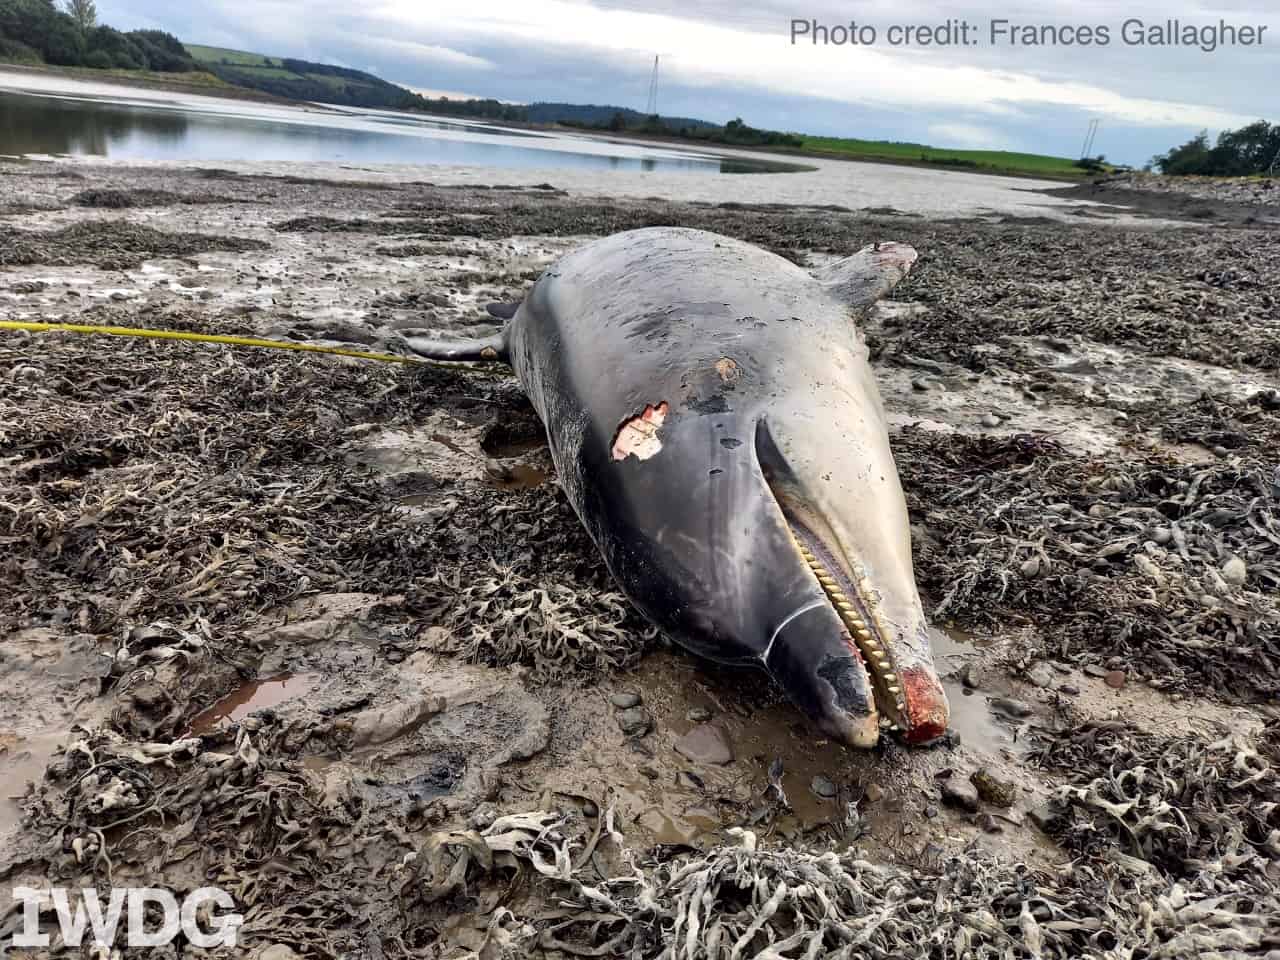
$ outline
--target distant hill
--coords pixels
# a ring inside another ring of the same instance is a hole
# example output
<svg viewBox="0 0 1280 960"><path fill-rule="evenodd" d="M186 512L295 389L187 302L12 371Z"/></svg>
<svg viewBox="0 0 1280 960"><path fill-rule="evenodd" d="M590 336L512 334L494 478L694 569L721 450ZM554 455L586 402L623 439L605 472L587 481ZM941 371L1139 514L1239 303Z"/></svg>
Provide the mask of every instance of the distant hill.
<svg viewBox="0 0 1280 960"><path fill-rule="evenodd" d="M536 102L527 105L524 109L526 121L533 123L561 123L580 126L607 127L620 115L626 128L639 127L652 118L636 110L617 106L576 104L555 102ZM718 128L718 124L700 119L662 116L658 119L662 125L673 130L684 128L691 130Z"/></svg>
<svg viewBox="0 0 1280 960"><path fill-rule="evenodd" d="M362 71L290 58L276 58L242 51L188 44L185 48L202 67L228 83L264 91L281 97L351 106L393 109L410 109L416 106L416 94Z"/></svg>
<svg viewBox="0 0 1280 960"><path fill-rule="evenodd" d="M228 83L294 99L359 107L426 111L438 114L544 124L560 123L583 127L639 128L652 119L638 111L618 106L541 102L526 105L510 104L491 99L428 98L363 71L286 57L277 57L225 48L186 44L187 53L203 68ZM718 125L701 119L661 117L659 125L673 131L714 129Z"/></svg>

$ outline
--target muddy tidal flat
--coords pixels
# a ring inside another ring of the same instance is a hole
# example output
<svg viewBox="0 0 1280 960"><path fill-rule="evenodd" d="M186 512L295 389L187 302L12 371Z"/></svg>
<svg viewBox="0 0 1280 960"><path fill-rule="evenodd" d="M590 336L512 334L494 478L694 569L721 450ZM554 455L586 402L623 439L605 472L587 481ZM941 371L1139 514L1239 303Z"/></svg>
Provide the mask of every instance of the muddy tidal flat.
<svg viewBox="0 0 1280 960"><path fill-rule="evenodd" d="M813 267L882 239L914 244L921 261L866 326L912 518L917 570L953 712L953 731L929 749L905 749L887 732L876 751L850 752L818 736L763 677L702 663L656 637L617 592L559 490L538 420L505 367L412 365L182 342L0 331L0 902L16 887L226 889L243 918L239 949L182 947L183 957L629 957L1280 958L1280 231L1224 199L1218 214L1172 224L1164 201L1089 197L1131 208L1118 223L1085 204L1057 216L949 218L837 207L596 197L563 183L447 185L179 167L0 162L0 318L248 335L393 353L402 334L475 336L497 331L483 305L518 298L554 259L589 238L644 225L686 225L731 234ZM0 944L22 926L17 908L0 914ZM180 954L122 945L121 957Z"/></svg>

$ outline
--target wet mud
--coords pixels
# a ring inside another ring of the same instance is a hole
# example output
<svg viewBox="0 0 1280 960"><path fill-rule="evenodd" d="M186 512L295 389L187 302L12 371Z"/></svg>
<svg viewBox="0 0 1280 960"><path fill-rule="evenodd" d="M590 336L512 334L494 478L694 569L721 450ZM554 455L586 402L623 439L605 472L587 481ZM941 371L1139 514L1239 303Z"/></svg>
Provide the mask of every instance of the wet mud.
<svg viewBox="0 0 1280 960"><path fill-rule="evenodd" d="M211 178L196 171L91 167L76 181L18 164L0 180L0 201L42 206L5 222L16 237L0 277L3 316L241 333L390 350L402 331L468 336L497 330L483 304L517 299L542 269L587 236L653 221L707 227L765 244L810 267L876 239L907 240L922 252L918 270L867 323L913 523L917 569L953 714L952 731L934 746L852 752L815 734L763 676L702 663L656 637L617 591L559 489L536 416L502 367L422 368L192 344L15 333L0 336L0 774L0 885L224 887L237 899L248 955L337 957L671 955L852 956L1269 956L1280 919L1280 632L1280 520L1277 234L1244 228L926 220L833 210L590 200L551 190L480 190L218 175L219 202L79 207L84 190L198 195Z"/></svg>

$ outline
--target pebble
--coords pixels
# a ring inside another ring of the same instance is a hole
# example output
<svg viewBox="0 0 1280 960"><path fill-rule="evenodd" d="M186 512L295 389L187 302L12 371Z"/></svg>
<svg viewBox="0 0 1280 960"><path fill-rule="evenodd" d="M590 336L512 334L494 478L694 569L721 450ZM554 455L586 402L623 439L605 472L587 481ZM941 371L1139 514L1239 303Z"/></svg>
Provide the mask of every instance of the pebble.
<svg viewBox="0 0 1280 960"><path fill-rule="evenodd" d="M1064 694L1071 696L1078 696L1080 692L1079 688L1069 684L1064 684L1059 687L1059 691Z"/></svg>
<svg viewBox="0 0 1280 960"><path fill-rule="evenodd" d="M1058 818L1058 809L1051 803L1047 803L1028 809L1027 816L1043 831L1048 832L1051 825Z"/></svg>
<svg viewBox="0 0 1280 960"><path fill-rule="evenodd" d="M1029 716L1033 713L1033 709L1025 702L1011 698L993 697L988 702L992 710L997 713L1016 718L1021 718Z"/></svg>
<svg viewBox="0 0 1280 960"><path fill-rule="evenodd" d="M701 723L694 727L686 734L675 741L674 747L677 752L693 762L722 765L732 762L734 758L733 748L724 731L719 727L710 723Z"/></svg>
<svg viewBox="0 0 1280 960"><path fill-rule="evenodd" d="M1238 587L1243 587L1247 579L1247 567L1243 559L1238 556L1232 555L1221 568L1221 576L1228 584Z"/></svg>
<svg viewBox="0 0 1280 960"><path fill-rule="evenodd" d="M865 788L864 795L867 800L874 803L882 800L885 795L885 791L878 784L872 783Z"/></svg>
<svg viewBox="0 0 1280 960"><path fill-rule="evenodd" d="M636 706L621 711L616 717L619 727L626 736L641 736L647 733L652 729L653 721L652 717L644 707Z"/></svg>
<svg viewBox="0 0 1280 960"><path fill-rule="evenodd" d="M824 799L830 799L835 797L838 791L836 785L829 779L822 775L818 775L813 778L811 785L812 792L817 796Z"/></svg>
<svg viewBox="0 0 1280 960"><path fill-rule="evenodd" d="M1084 666L1083 671L1087 675L1096 678L1103 678L1107 676L1108 671L1104 668L1095 664L1089 664Z"/></svg>
<svg viewBox="0 0 1280 960"><path fill-rule="evenodd" d="M1159 528L1155 530L1152 539L1159 545L1166 545L1172 541L1173 537L1172 530L1168 528Z"/></svg>
<svg viewBox="0 0 1280 960"><path fill-rule="evenodd" d="M985 832L995 834L1004 832L1003 828L991 814L984 813L979 815L976 821L977 825Z"/></svg>
<svg viewBox="0 0 1280 960"><path fill-rule="evenodd" d="M257 954L257 960L296 960L299 956L290 946L283 944L272 944Z"/></svg>
<svg viewBox="0 0 1280 960"><path fill-rule="evenodd" d="M934 804L929 804L924 809L924 816L928 819L934 819L939 815L940 811L939 807Z"/></svg>
<svg viewBox="0 0 1280 960"><path fill-rule="evenodd" d="M965 688L972 689L979 689L981 685L982 679L981 669L975 664L971 662L966 664L961 671L961 681Z"/></svg>
<svg viewBox="0 0 1280 960"><path fill-rule="evenodd" d="M969 782L952 778L942 783L941 790L942 802L946 805L970 812L977 812L979 808L979 796L976 788Z"/></svg>
<svg viewBox="0 0 1280 960"><path fill-rule="evenodd" d="M639 706L642 702L641 697L637 694L629 692L620 692L614 694L609 698L612 705L617 708L622 709L630 709Z"/></svg>
<svg viewBox="0 0 1280 960"><path fill-rule="evenodd" d="M1112 688L1119 689L1125 686L1127 678L1125 671L1121 670L1113 670L1106 673L1103 678L1105 683Z"/></svg>
<svg viewBox="0 0 1280 960"><path fill-rule="evenodd" d="M702 723L708 721L712 718L713 714L711 710L705 707L699 706L695 706L688 711L687 717L691 722L698 723Z"/></svg>
<svg viewBox="0 0 1280 960"><path fill-rule="evenodd" d="M1053 671L1045 663L1037 663L1027 671L1027 679L1035 686L1043 689L1052 686L1054 679Z"/></svg>
<svg viewBox="0 0 1280 960"><path fill-rule="evenodd" d="M586 800L583 804L582 808L582 812L585 817L595 819L599 813L599 809L597 804L590 800Z"/></svg>
<svg viewBox="0 0 1280 960"><path fill-rule="evenodd" d="M691 772L687 771L682 771L678 773L676 780L678 786L687 789L692 789L700 791L705 791L705 783L697 776Z"/></svg>
<svg viewBox="0 0 1280 960"><path fill-rule="evenodd" d="M998 416L993 413L986 413L981 419L982 426L988 428L995 428L1000 426L1001 420Z"/></svg>

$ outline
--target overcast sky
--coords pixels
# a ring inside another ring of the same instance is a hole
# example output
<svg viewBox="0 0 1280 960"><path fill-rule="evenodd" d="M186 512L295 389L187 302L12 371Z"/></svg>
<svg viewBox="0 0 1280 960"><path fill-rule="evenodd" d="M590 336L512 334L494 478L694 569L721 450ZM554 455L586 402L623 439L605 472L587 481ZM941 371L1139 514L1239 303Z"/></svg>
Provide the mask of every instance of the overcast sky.
<svg viewBox="0 0 1280 960"><path fill-rule="evenodd" d="M645 108L654 54L660 54L659 112L723 122L738 115L752 125L812 133L927 142L942 146L991 148L1078 155L1091 118L1102 123L1093 152L1136 165L1204 128L1214 131L1264 117L1280 123L1280 5L1274 0L1060 0L954 3L903 0L524 0L98 0L100 20L121 28L158 27L189 41L358 67L412 88L520 101L555 100ZM1120 27L1130 17L1158 26L1175 17L1184 25L1265 26L1261 45L1221 47L1212 54L1196 48L1124 44ZM1108 26L1108 46L1028 46L990 43L993 18L1021 26ZM895 47L888 43L890 26L940 25L952 17L972 24L969 46ZM873 46L791 44L791 20L815 20L827 26L848 25L852 14L858 24L876 28Z"/></svg>

